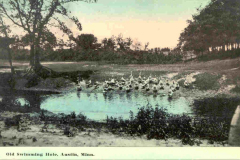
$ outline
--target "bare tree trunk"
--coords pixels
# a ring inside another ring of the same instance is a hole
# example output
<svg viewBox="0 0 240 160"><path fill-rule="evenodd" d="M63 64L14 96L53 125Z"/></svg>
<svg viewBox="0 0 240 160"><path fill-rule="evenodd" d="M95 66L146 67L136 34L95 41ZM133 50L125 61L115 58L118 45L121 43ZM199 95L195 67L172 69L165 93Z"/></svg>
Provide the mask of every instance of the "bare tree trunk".
<svg viewBox="0 0 240 160"><path fill-rule="evenodd" d="M30 52L30 66L34 66L35 59L34 61L35 54L34 51L35 53L34 45L31 45Z"/></svg>
<svg viewBox="0 0 240 160"><path fill-rule="evenodd" d="M14 74L15 72L14 73L14 68L12 64L12 58L11 51L8 45L7 49L9 62L11 70L11 73Z"/></svg>
<svg viewBox="0 0 240 160"><path fill-rule="evenodd" d="M31 35L31 44L30 48L31 46L30 51L30 66L33 67L35 63L35 34L33 33L29 34Z"/></svg>
<svg viewBox="0 0 240 160"><path fill-rule="evenodd" d="M41 47L37 46L35 52L35 56L34 67L39 67L40 65L40 48Z"/></svg>
<svg viewBox="0 0 240 160"><path fill-rule="evenodd" d="M35 62L34 66L37 68L41 66L40 63L40 48L41 50L40 45L40 40L42 33L43 32L39 32L38 35L38 36L35 43L36 48L35 49Z"/></svg>

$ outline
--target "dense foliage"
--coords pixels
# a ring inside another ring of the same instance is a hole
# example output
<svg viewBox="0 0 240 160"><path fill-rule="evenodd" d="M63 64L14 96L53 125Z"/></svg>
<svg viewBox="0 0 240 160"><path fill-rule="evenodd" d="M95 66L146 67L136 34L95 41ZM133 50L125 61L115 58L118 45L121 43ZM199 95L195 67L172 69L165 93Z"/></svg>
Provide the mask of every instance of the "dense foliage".
<svg viewBox="0 0 240 160"><path fill-rule="evenodd" d="M208 51L210 47L212 51L216 51L220 50L225 51L225 47L227 50L231 50L239 48L240 32L240 16L239 18L240 10L240 0L212 0L206 7L198 9L198 13L192 16L193 20L188 20L188 25L181 34L179 40L179 46L184 50L193 50L198 53L202 53Z"/></svg>
<svg viewBox="0 0 240 160"><path fill-rule="evenodd" d="M61 50L55 51L43 57L44 60L57 61L100 61L111 62L120 64L124 64L135 63L142 64L147 63L151 64L151 63L155 64L172 63L178 62L182 60L182 56L178 54L173 54L165 55L162 53L150 53L146 51L135 51L131 50L125 51L118 51L101 49L99 50L84 50L76 51L69 49L67 50Z"/></svg>
<svg viewBox="0 0 240 160"><path fill-rule="evenodd" d="M202 139L207 139L211 143L217 142L224 143L228 139L228 135L230 124L226 119L215 117L195 118L184 114L182 115L176 115L168 113L166 109L158 107L154 108L150 105L139 108L138 112L135 117L131 111L129 120L124 120L120 118L119 119L110 117L111 118L107 118L107 126L110 130L110 131L114 133L118 133L123 132L132 135L142 136L146 135L148 139L162 139L166 140L169 138L174 138L181 139L182 143L192 145L196 144L198 145L202 142L198 141Z"/></svg>

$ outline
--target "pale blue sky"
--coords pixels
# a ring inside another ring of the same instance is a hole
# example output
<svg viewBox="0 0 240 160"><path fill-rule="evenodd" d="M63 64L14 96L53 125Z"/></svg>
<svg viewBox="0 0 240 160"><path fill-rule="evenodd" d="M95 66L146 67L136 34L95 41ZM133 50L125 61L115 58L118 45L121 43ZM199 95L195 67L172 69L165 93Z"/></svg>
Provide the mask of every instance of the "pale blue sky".
<svg viewBox="0 0 240 160"><path fill-rule="evenodd" d="M196 13L196 10L201 4L204 8L211 0L98 0L98 3L74 3L69 6L71 10L73 15L77 16L82 24L83 28L83 32L79 32L73 28L76 34L87 33L91 33L98 37L99 42L106 37L110 37L113 35L123 34L123 37L130 37L133 39L140 41L143 45L147 42L150 43L149 47L169 47L173 48L177 45L179 36L181 32L187 25L186 20L191 19L192 15Z"/></svg>
<svg viewBox="0 0 240 160"><path fill-rule="evenodd" d="M196 8L200 6L202 4L203 6L207 4L210 0L98 0L98 2L89 4L90 3L74 3L71 5L71 9L74 13L78 13L82 15L86 15L90 17L93 16L103 16L108 17L106 16L121 17L135 17L135 16L142 19L143 18L148 18L150 17L157 18L157 16L170 16L172 17L177 16L175 17L182 16L188 16L192 14L196 11Z"/></svg>
<svg viewBox="0 0 240 160"><path fill-rule="evenodd" d="M135 41L140 41L143 47L145 43L149 42L149 48L160 47L160 48L167 47L173 48L177 45L180 34L187 25L186 20L191 19L192 15L198 12L196 10L201 4L204 8L211 0L100 0L96 3L75 2L68 6L68 9L72 11L72 15L76 16L82 24L83 30L78 32L76 26L69 22L66 18L66 22L73 31L75 36L85 33L89 33L93 34L97 37L99 42L104 38L109 38L113 35L117 37L120 33L125 38L131 37ZM57 29L53 31L57 37L62 38L62 33ZM13 29L15 33L23 32L17 27Z"/></svg>

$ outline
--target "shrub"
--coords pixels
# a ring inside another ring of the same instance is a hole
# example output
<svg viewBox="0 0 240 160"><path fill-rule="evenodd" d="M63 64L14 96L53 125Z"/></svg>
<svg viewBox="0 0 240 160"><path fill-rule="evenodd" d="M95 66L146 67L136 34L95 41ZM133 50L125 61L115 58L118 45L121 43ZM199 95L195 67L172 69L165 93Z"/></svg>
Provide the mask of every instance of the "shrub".
<svg viewBox="0 0 240 160"><path fill-rule="evenodd" d="M73 49L59 49L61 50L53 51L49 53L43 57L43 60L47 60L54 61L52 60L61 61L105 61L120 64L158 64L175 63L181 61L182 61L182 56L179 54L172 54L166 55L162 54L150 53L146 51L121 50L116 51L111 49L102 49L94 50L90 49L86 50L80 49L79 50Z"/></svg>
<svg viewBox="0 0 240 160"><path fill-rule="evenodd" d="M27 131L25 130L29 129L30 120L28 119L30 119L29 115L17 115L12 118L7 118L5 121L5 126L7 127L11 127L13 126L17 127L18 131Z"/></svg>
<svg viewBox="0 0 240 160"><path fill-rule="evenodd" d="M81 113L76 116L75 112L70 113L72 114L66 115L62 114L61 117L60 119L59 117L60 123L60 125L64 125L64 126L68 125L69 126L78 128L80 130L84 130L84 126L87 126L88 124L88 122L86 116L82 114Z"/></svg>
<svg viewBox="0 0 240 160"><path fill-rule="evenodd" d="M228 133L230 125L224 120L220 119L212 118L205 118L207 119L203 119L199 120L199 122L193 124L193 126L195 129L195 136L199 137L197 138L207 139L211 142L215 142L213 141L219 142L226 141L228 138Z"/></svg>
<svg viewBox="0 0 240 160"><path fill-rule="evenodd" d="M64 135L67 135L69 137L73 137L77 135L78 131L78 129L76 127L66 126L64 131Z"/></svg>
<svg viewBox="0 0 240 160"><path fill-rule="evenodd" d="M181 139L182 143L192 145L197 144L198 146L201 142L195 138L202 139L206 139L210 141L222 142L227 140L228 138L229 125L226 119L219 119L201 118L197 120L194 118L184 114L182 115L175 115L169 114L165 108L159 108L158 106L155 108L148 104L146 107L141 107L135 117L131 111L129 120L124 120L120 118L119 120L113 117L107 118L107 127L111 132L115 133L124 132L130 135L136 135L140 136L145 135L149 139L162 139L166 140L169 138L176 138Z"/></svg>
<svg viewBox="0 0 240 160"><path fill-rule="evenodd" d="M12 117L14 118L6 118L4 122L5 122L5 126L7 127L18 126L20 120L20 116L22 115L18 115L16 116Z"/></svg>

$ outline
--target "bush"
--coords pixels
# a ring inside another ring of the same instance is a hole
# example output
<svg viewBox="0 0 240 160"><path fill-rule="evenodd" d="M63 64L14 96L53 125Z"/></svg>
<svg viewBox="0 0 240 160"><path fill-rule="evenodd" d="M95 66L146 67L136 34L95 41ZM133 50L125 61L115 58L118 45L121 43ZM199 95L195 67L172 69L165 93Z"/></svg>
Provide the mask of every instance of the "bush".
<svg viewBox="0 0 240 160"><path fill-rule="evenodd" d="M179 54L172 54L166 55L162 54L150 53L146 51L141 51L125 50L121 51L121 50L117 51L109 49L87 50L79 49L81 50L67 49L59 49L61 50L53 51L44 56L42 60L59 61L105 61L120 64L160 64L175 63L181 61L182 61L182 56Z"/></svg>
<svg viewBox="0 0 240 160"><path fill-rule="evenodd" d="M60 120L60 125L68 126L78 128L80 130L84 130L84 127L88 125L88 122L86 116L80 113L80 114L76 116L75 112L73 112L69 115L66 115L62 114Z"/></svg>
<svg viewBox="0 0 240 160"><path fill-rule="evenodd" d="M18 126L19 125L20 117L22 115L17 115L19 116L15 116L12 118L8 118L3 122L5 122L5 126L7 127Z"/></svg>
<svg viewBox="0 0 240 160"><path fill-rule="evenodd" d="M67 135L69 137L73 137L77 135L78 131L78 129L76 127L66 126L64 131L64 135Z"/></svg>
<svg viewBox="0 0 240 160"><path fill-rule="evenodd" d="M13 118L7 118L5 121L5 125L6 127L10 127L14 126L17 127L18 131L25 131L30 128L28 128L28 127L30 123L29 119L30 119L29 115L16 115L18 116L14 116Z"/></svg>
<svg viewBox="0 0 240 160"><path fill-rule="evenodd" d="M197 144L198 146L201 142L197 141L196 138L201 139L206 139L210 141L222 142L228 140L229 125L225 119L219 119L201 118L197 120L194 118L187 115L175 115L169 114L165 108L158 108L160 107L153 108L150 104L145 107L141 107L135 117L131 111L129 120L116 119L111 117L107 119L107 127L112 133L116 133L124 132L132 136L136 135L141 136L145 135L149 139L162 139L166 140L169 138L176 138L181 139L182 143L192 145Z"/></svg>
<svg viewBox="0 0 240 160"><path fill-rule="evenodd" d="M195 136L203 139L207 139L211 142L222 142L227 140L228 138L228 133L230 126L225 120L213 118L205 118L207 119L202 119L197 122L194 122L193 126L195 129Z"/></svg>

